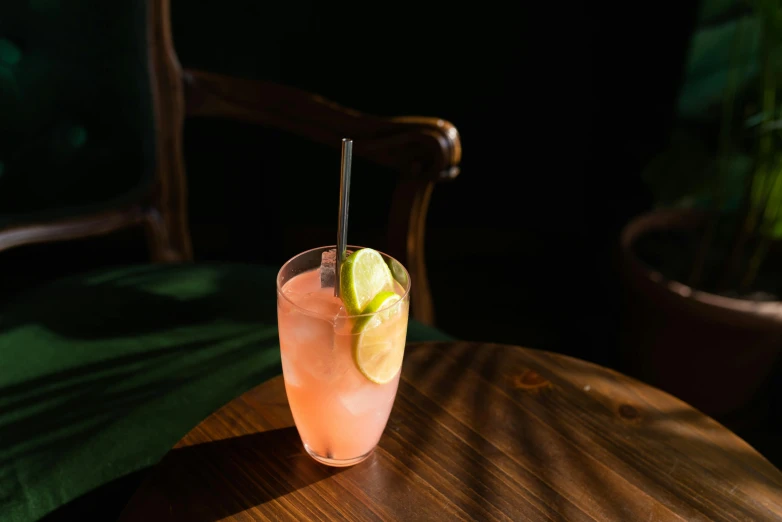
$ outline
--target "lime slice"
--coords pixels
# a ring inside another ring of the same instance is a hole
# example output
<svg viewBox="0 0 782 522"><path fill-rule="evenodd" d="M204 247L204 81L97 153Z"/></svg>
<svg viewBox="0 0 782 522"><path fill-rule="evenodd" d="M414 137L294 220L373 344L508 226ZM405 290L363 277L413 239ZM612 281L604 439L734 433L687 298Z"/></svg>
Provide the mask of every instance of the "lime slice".
<svg viewBox="0 0 782 522"><path fill-rule="evenodd" d="M401 264L393 258L389 258L388 263L387 263L392 274L392 276L402 287L406 287L408 283L408 278L407 273Z"/></svg>
<svg viewBox="0 0 782 522"><path fill-rule="evenodd" d="M342 263L340 273L340 292L347 312L351 315L361 314L373 298L381 291L393 289L393 280L390 269L379 252L365 247L354 252Z"/></svg>
<svg viewBox="0 0 782 522"><path fill-rule="evenodd" d="M397 294L390 291L381 291L370 302L357 320L352 330L353 334L358 334L370 328L375 328L394 315L399 311L390 307L402 298ZM365 314L373 314L371 315L363 315Z"/></svg>
<svg viewBox="0 0 782 522"><path fill-rule="evenodd" d="M365 308L364 313L373 315L363 316L358 318L352 332L357 335L354 341L352 354L354 362L359 370L366 378L375 383L382 384L389 382L397 375L402 364L405 345L407 318L405 313L406 307L398 305L401 297L393 292L387 291L381 291Z"/></svg>

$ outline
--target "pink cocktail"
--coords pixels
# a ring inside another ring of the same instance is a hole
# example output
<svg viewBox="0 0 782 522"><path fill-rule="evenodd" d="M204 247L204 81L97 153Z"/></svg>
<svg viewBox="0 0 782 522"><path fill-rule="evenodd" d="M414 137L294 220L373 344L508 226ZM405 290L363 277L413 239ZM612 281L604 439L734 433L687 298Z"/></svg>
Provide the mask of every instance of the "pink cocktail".
<svg viewBox="0 0 782 522"><path fill-rule="evenodd" d="M393 291L402 298L382 312L383 320L377 320L369 314L348 316L341 298L335 296L333 287L322 288L319 270L322 252L335 247L322 247L302 253L288 261L281 269L277 279L279 335L283 372L287 396L298 432L308 453L322 463L334 466L348 466L360 462L369 456L377 444L387 423L398 387L401 369L385 383L372 382L357 366L355 352L357 343L371 341L376 347L385 343L397 353L403 352L407 329L410 285L407 271L393 258L383 255L394 275Z"/></svg>

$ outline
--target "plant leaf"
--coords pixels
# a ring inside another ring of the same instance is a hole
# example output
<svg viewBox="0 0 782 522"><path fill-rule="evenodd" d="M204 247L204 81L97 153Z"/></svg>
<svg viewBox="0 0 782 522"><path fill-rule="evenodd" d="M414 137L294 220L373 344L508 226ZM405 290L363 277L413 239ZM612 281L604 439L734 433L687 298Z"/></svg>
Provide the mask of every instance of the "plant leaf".
<svg viewBox="0 0 782 522"><path fill-rule="evenodd" d="M702 26L712 24L729 16L738 9L744 7L741 3L736 0L702 0L697 17L697 25Z"/></svg>
<svg viewBox="0 0 782 522"><path fill-rule="evenodd" d="M681 118L694 120L703 119L710 109L720 105L724 98L732 74L737 75L737 92L745 92L750 89L760 70L759 57L759 44L760 24L755 16L745 15L718 25L699 29L694 35L692 39L684 76L684 83L678 97L678 113Z"/></svg>

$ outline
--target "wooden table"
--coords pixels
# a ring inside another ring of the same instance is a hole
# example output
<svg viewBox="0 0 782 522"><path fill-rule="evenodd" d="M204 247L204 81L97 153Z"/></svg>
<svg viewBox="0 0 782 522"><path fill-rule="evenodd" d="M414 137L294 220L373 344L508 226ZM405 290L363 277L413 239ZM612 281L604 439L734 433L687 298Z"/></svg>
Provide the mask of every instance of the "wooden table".
<svg viewBox="0 0 782 522"><path fill-rule="evenodd" d="M330 468L317 463L304 453L290 414L281 377L270 380L229 403L187 434L159 464L125 509L121 521L308 520L577 520L619 521L782 520L782 474L750 446L715 421L665 393L605 368L564 356L510 346L469 343L425 343L408 345L398 397L379 447L367 461L350 468Z"/></svg>

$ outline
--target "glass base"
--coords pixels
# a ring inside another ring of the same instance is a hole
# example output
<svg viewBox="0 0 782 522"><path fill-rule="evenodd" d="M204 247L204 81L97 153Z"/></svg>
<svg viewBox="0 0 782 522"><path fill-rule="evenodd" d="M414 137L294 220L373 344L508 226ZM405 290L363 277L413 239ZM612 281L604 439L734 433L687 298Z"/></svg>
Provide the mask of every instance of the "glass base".
<svg viewBox="0 0 782 522"><path fill-rule="evenodd" d="M361 456L349 459L335 459L320 455L316 453L307 446L307 444L303 445L308 454L315 460L323 464L334 467L346 467L355 465L367 459L374 452L374 448L365 454Z"/></svg>

